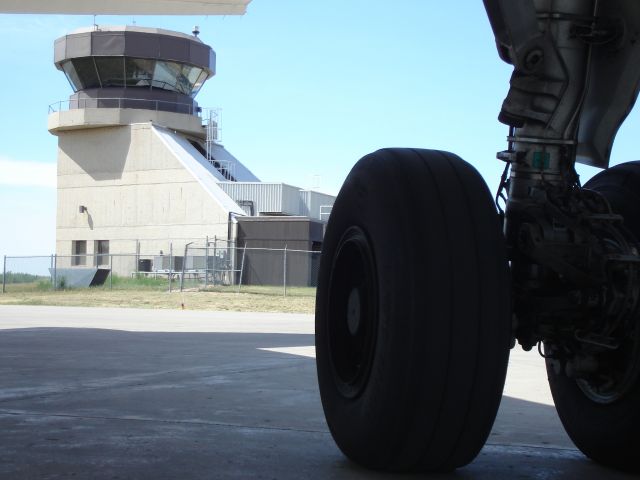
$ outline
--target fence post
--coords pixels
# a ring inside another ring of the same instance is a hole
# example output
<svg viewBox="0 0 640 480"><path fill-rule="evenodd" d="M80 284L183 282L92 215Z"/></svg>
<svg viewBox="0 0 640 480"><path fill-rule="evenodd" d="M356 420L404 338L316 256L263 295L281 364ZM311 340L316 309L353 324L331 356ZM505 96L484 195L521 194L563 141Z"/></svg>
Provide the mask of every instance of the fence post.
<svg viewBox="0 0 640 480"><path fill-rule="evenodd" d="M54 254L53 257L54 257L53 270L53 281L54 291L58 290L57 289L57 254Z"/></svg>
<svg viewBox="0 0 640 480"><path fill-rule="evenodd" d="M110 271L109 275L110 279L110 290L112 290L113 272L113 255L111 254L109 254L110 259L109 260L109 265Z"/></svg>
<svg viewBox="0 0 640 480"><path fill-rule="evenodd" d="M243 273L244 265L245 258L247 245L245 241L242 259L241 263L240 276L238 284L237 294L238 293L240 292L240 288L242 284L242 277Z"/></svg>
<svg viewBox="0 0 640 480"><path fill-rule="evenodd" d="M284 288L284 295L286 298L287 290L287 245L285 242L284 253L283 276Z"/></svg>
<svg viewBox="0 0 640 480"><path fill-rule="evenodd" d="M213 269L213 273L212 286L215 287L215 279L217 264L217 235L215 235L214 238L214 248Z"/></svg>
<svg viewBox="0 0 640 480"><path fill-rule="evenodd" d="M139 240L136 240L136 249L135 264L136 278L140 277L139 267L140 255L140 244Z"/></svg>
<svg viewBox="0 0 640 480"><path fill-rule="evenodd" d="M172 284L173 264L173 249L172 242L170 242L170 248L169 267L169 271L168 275L169 279L169 293L173 292L172 291Z"/></svg>
<svg viewBox="0 0 640 480"><path fill-rule="evenodd" d="M7 257L8 256L4 255L3 266L3 273L2 292L3 294L6 293L6 261Z"/></svg>
<svg viewBox="0 0 640 480"><path fill-rule="evenodd" d="M208 262L209 254L208 256L209 248L209 238L207 235L206 239L205 248L205 290L207 289L208 285Z"/></svg>
<svg viewBox="0 0 640 480"><path fill-rule="evenodd" d="M185 244L184 255L182 263L181 273L180 284L180 292L184 291L183 290L184 281L185 267L188 251L188 247L191 242Z"/></svg>

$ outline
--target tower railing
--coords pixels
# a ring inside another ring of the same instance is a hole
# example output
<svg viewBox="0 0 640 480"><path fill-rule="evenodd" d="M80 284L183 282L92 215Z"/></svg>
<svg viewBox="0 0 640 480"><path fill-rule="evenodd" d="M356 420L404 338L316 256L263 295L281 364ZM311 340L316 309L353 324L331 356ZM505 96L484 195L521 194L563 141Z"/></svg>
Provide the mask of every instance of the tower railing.
<svg viewBox="0 0 640 480"><path fill-rule="evenodd" d="M236 181L235 168L236 164L232 161L215 158L213 152L215 146L219 144L220 140L220 125L221 109L217 108L206 108L202 110L202 121L206 131L205 146L206 159L224 176L226 180L232 181Z"/></svg>
<svg viewBox="0 0 640 480"><path fill-rule="evenodd" d="M220 140L220 125L221 109L217 108L202 108L201 114L203 121L203 125L206 130L206 135L207 151L209 151L213 143L218 143Z"/></svg>
<svg viewBox="0 0 640 480"><path fill-rule="evenodd" d="M58 101L49 105L48 112L50 114L65 111L89 108L122 108L152 110L201 116L201 109L189 103L173 102L160 100L125 98L101 98L82 98Z"/></svg>

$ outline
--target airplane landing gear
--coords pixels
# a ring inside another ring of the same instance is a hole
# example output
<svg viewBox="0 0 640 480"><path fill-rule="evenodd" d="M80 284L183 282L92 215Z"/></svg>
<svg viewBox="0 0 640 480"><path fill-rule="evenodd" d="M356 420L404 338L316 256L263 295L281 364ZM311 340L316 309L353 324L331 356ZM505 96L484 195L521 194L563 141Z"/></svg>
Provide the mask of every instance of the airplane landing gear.
<svg viewBox="0 0 640 480"><path fill-rule="evenodd" d="M316 315L316 345L319 386L326 419L336 443L348 457L367 467L400 471L448 470L470 463L483 446L493 424L502 393L511 339L510 322L509 276L504 242L492 197L478 172L452 153L428 150L386 149L364 157L350 173L336 200L325 237L318 284Z"/></svg>

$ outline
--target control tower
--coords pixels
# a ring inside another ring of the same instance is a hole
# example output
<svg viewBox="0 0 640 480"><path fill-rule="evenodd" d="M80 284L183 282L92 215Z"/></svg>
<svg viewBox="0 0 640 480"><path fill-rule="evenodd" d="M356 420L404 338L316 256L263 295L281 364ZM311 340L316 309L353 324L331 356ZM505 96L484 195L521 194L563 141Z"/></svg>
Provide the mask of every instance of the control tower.
<svg viewBox="0 0 640 480"><path fill-rule="evenodd" d="M132 123L139 121L154 121L166 127L202 135L203 131L198 104L194 99L205 82L215 74L215 54L211 47L203 43L195 36L159 29L126 26L80 29L55 41L54 58L56 67L64 72L74 92L67 101L52 105L49 120L49 129L53 134L75 128Z"/></svg>
<svg viewBox="0 0 640 480"><path fill-rule="evenodd" d="M215 74L215 54L211 47L203 43L196 37L166 30L134 27L101 27L79 30L56 41L54 55L56 67L65 73L75 93L70 97L71 109L96 108L125 108L179 113L192 115L199 110L194 98L204 83Z"/></svg>
<svg viewBox="0 0 640 480"><path fill-rule="evenodd" d="M213 118L204 120L195 98L205 82L215 74L215 52L196 36L167 30L126 26L80 29L55 41L55 66L66 75L73 90L69 99L51 106L48 121L49 132L58 136L56 251L58 255L79 255L70 266L97 266L109 257L104 254L158 253L171 245L179 252L187 242L208 236L228 239L231 234L232 217L246 213L219 185L225 182L260 182L252 173L216 141L217 124ZM137 269L131 257L123 258L112 269L124 274Z"/></svg>

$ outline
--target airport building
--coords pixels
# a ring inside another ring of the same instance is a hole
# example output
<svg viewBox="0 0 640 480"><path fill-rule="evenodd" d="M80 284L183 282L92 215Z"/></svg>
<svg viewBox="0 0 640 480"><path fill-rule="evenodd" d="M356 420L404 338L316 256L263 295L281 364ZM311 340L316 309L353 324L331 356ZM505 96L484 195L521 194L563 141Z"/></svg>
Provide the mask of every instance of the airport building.
<svg viewBox="0 0 640 480"><path fill-rule="evenodd" d="M55 65L68 79L73 91L68 100L50 106L48 130L58 138L56 253L61 256L78 254L73 266L101 266L110 254L161 253L170 243L178 253L189 242L207 237L233 242L253 242L254 247L266 242L271 246L289 241L319 250L322 239L322 229L334 200L333 196L280 183L264 183L218 142L216 112L201 109L195 99L200 89L215 73L215 54L211 47L203 43L197 36L159 29L126 26L122 27L95 27L78 30L55 41ZM125 276L141 267L130 257L112 257L112 271ZM296 222L304 227L291 229ZM286 238L293 231L297 238Z"/></svg>

